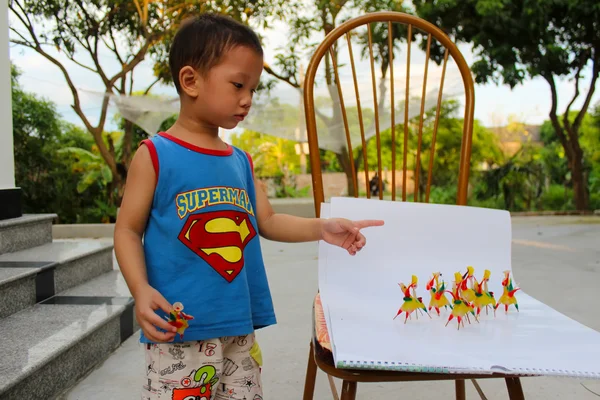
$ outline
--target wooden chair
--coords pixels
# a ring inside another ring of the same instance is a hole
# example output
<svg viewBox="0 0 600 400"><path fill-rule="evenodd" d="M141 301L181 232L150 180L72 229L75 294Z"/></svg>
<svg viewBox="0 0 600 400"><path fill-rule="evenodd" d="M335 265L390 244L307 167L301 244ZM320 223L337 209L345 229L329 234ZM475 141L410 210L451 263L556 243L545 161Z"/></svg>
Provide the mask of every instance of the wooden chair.
<svg viewBox="0 0 600 400"><path fill-rule="evenodd" d="M460 149L460 162L456 203L460 205L466 205L474 112L474 86L470 70L458 48L442 31L430 23L414 16L395 12L377 12L364 15L347 21L329 33L316 50L307 69L304 84L304 101L310 156L315 209L316 215L320 216L320 205L325 201L317 128L314 89L317 70L324 56L330 56L337 87L348 149L347 154L353 155L351 139L341 86L339 82L338 69L332 49L338 39L345 35L349 48L350 64L352 69L357 105L363 149L365 145L365 138L360 99L358 93L357 76L350 44L350 32L359 27L376 23L387 23L388 33L392 32L393 24L404 24L407 28L406 98L409 93L411 45L413 27L427 35L426 60L424 74L424 87L427 77L432 38L438 41L445 49L435 120L432 137L425 200L429 203L435 145L446 67L449 56L456 62L464 84L465 99L464 124ZM303 400L312 400L318 368L328 374L334 398L338 398L332 376L343 380L341 400L355 400L358 382L387 382L410 381L454 380L457 400L465 400L465 380L470 379L479 388L474 379L500 378L505 379L510 399L519 400L524 398L519 377L504 375L469 375L354 370L339 369L334 366L331 352L322 346L317 338L313 317L313 336L311 340ZM408 101L405 101L402 176L402 202L407 200ZM381 149L377 101L373 101L378 159L379 199L383 199ZM425 91L423 86L416 155L415 182L419 181ZM392 128L392 200L396 200L396 131ZM375 94L375 82L372 33L368 28L368 41L373 89ZM391 104L395 104L393 87L394 77L393 60L389 63ZM354 164L351 158L350 162L354 179L354 196L358 197L358 182ZM367 160L364 155L366 194L369 198L369 181ZM396 127L394 107L391 107L391 126ZM418 185L414 185L414 201L418 201ZM392 35L388 34L388 46L392 48ZM317 295L315 305L320 306Z"/></svg>

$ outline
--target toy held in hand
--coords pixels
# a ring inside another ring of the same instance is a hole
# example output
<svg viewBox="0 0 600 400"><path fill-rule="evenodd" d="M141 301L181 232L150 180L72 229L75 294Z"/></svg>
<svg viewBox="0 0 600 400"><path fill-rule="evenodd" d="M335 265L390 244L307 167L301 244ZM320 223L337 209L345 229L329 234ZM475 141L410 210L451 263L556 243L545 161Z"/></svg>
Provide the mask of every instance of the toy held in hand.
<svg viewBox="0 0 600 400"><path fill-rule="evenodd" d="M183 339L184 331L189 326L188 321L194 319L193 316L185 314L183 311L184 308L181 302L177 302L173 304L173 310L169 313L168 322L171 325L177 328L177 333L179 333L181 339Z"/></svg>

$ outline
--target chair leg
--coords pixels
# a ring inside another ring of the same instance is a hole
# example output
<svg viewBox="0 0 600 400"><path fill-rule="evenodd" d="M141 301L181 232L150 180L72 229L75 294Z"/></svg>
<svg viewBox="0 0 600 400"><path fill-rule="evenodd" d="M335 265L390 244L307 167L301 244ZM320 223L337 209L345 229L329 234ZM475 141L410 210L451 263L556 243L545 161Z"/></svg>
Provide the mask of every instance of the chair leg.
<svg viewBox="0 0 600 400"><path fill-rule="evenodd" d="M343 383L342 387L341 400L355 400L356 398L357 386L357 382L353 381L348 381L344 380Z"/></svg>
<svg viewBox="0 0 600 400"><path fill-rule="evenodd" d="M327 375L330 386L331 391L333 398L333 400L340 400L338 395L336 386L332 376L331 375Z"/></svg>
<svg viewBox="0 0 600 400"><path fill-rule="evenodd" d="M505 379L510 400L525 400L525 399L520 379L517 377L507 377Z"/></svg>
<svg viewBox="0 0 600 400"><path fill-rule="evenodd" d="M465 381L463 380L455 380L455 386L456 400L466 400L466 392Z"/></svg>
<svg viewBox="0 0 600 400"><path fill-rule="evenodd" d="M304 392L303 396L303 400L313 400L316 378L317 370L317 366L314 357L314 350L312 342L310 344L308 361L307 366L307 370L305 380Z"/></svg>

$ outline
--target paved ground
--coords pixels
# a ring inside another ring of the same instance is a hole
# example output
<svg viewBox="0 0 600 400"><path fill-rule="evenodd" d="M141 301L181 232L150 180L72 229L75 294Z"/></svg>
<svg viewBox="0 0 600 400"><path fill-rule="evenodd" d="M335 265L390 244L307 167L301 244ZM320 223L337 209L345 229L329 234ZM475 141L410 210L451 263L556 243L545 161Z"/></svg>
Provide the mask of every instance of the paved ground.
<svg viewBox="0 0 600 400"><path fill-rule="evenodd" d="M513 219L513 271L519 284L526 292L559 311L580 322L600 331L600 313L594 308L600 280L600 217L518 217ZM265 257L279 321L278 325L259 332L258 336L264 355L263 381L265 388L265 399L290 400L301 399L308 351L312 299L317 289L317 275L316 244L283 244L264 241ZM124 399L138 399L144 365L136 334L111 356L104 364L85 379L68 394L67 400ZM526 399L598 399L600 395L600 381L585 381L561 378L529 378L522 380ZM358 398L371 400L408 398L412 400L429 399L453 399L453 383L435 383L373 384L359 385ZM488 399L507 399L503 381L479 381ZM314 399L332 399L324 373L319 373ZM480 399L473 385L469 383L467 389L467 399ZM568 337L564 343L568 348Z"/></svg>

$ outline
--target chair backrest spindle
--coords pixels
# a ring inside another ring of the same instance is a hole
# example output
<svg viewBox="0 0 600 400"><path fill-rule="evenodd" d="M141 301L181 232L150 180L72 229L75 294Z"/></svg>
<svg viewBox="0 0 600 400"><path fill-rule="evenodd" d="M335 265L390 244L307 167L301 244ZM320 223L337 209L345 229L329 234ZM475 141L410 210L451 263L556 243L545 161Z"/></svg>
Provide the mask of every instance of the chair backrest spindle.
<svg viewBox="0 0 600 400"><path fill-rule="evenodd" d="M403 148L403 165L402 196L402 201L406 201L407 194L406 191L407 185L408 147L409 111L410 89L410 75L411 55L412 33L412 27L409 23L407 33L407 50L406 73L406 80L404 116L404 125Z"/></svg>
<svg viewBox="0 0 600 400"><path fill-rule="evenodd" d="M393 25L391 21L388 21L388 42L390 77L390 94L391 114L391 130L392 152L392 200L395 201L396 197L396 147L395 110L394 103L395 105L394 86L394 70L393 65L394 61L393 52Z"/></svg>
<svg viewBox="0 0 600 400"><path fill-rule="evenodd" d="M365 181L367 198L370 198L369 181L369 175L367 148L362 110L359 90L356 71L353 54L350 34L346 32L346 36L352 72L355 91L359 124L361 136L361 140L363 152L363 165L365 177ZM358 192L358 185L355 185L356 189Z"/></svg>
<svg viewBox="0 0 600 400"><path fill-rule="evenodd" d="M418 132L418 139L416 156L416 160L414 182L414 201L417 202L420 183L420 173L421 157L421 153L423 130L423 126L425 115L425 102L427 82L427 78L429 62L431 42L431 34L429 34L427 41L427 46L425 62L423 83L421 101L420 116Z"/></svg>
<svg viewBox="0 0 600 400"><path fill-rule="evenodd" d="M340 104L344 128L345 132L349 155L352 161L353 148L352 147L350 131L349 129L346 108L344 104L344 99L340 81L336 57L332 46L330 49L330 55L332 62L334 73L334 77L338 93ZM357 176L355 170L354 162L350 162L350 167L354 182L354 197L358 197L358 191Z"/></svg>
<svg viewBox="0 0 600 400"><path fill-rule="evenodd" d="M370 59L372 82L373 97L375 130L376 136L378 163L377 167L378 175L379 198L383 200L382 176L381 153L380 128L379 123L379 108L378 103L376 79L375 74L374 57L373 53L371 24L367 24L369 53Z"/></svg>
<svg viewBox="0 0 600 400"><path fill-rule="evenodd" d="M447 47L445 50L442 71L441 75L441 79L437 102L436 113L432 135L432 141L430 151L427 186L426 189L426 197L425 202L428 203L429 201L431 185L433 173L433 165L434 161L438 126L441 109L443 95L443 91L446 69L448 58L449 53Z"/></svg>
<svg viewBox="0 0 600 400"><path fill-rule="evenodd" d="M466 205L474 112L474 84L469 67L457 47L444 32L432 24L417 17L397 12L376 12L360 16L347 21L330 32L318 47L313 55L305 75L303 95L310 156L312 181L316 215L320 216L320 204L325 201L316 119L314 83L318 67L324 57L330 58L339 101L340 110L334 110L332 122L332 134L341 134L339 117L342 121L349 164L343 167L353 175L347 185L353 184L353 191L349 191L348 195L359 196L359 168L362 163L367 199L371 196L367 132L364 124L371 115L365 113L352 46L351 30L366 26L366 49L371 72L370 82L373 96L373 123L369 122L369 135L373 135L376 143L377 165L372 167L377 171L378 198L384 199L384 182L382 152L383 137L381 124L390 122L391 150L391 198L396 201L399 166L397 148L402 147L402 201L407 201L409 183L409 138L411 134L411 111L417 113L417 108L411 110L411 67L413 36L416 30L426 35L425 61L419 113L418 127L415 131L417 146L410 154L414 154L413 187L413 202L423 198L426 203L430 201L441 111L444 85L446 79L448 59L452 58L458 67L464 88L464 107L463 128L460 147L456 204ZM404 118L397 122L396 105L394 57L393 51L395 38L394 28L396 23L406 25L406 74L404 108ZM360 133L360 144L352 141L353 137L340 77L340 47L335 45L341 36L345 36L347 45ZM429 115L425 115L430 60L433 39L445 48L433 126ZM386 64L382 64L382 87L378 97L377 75L375 65L375 33L378 39L377 46L379 56L387 57ZM385 104L386 72L389 72L390 106L390 119L388 120L383 108ZM403 123L403 140L397 137L396 122ZM355 161L353 151L361 146L362 159ZM381 35L387 32L387 37L381 42ZM379 30L379 23L387 24ZM384 117L384 122L380 121L380 116ZM425 132L427 137L430 141L424 139Z"/></svg>

